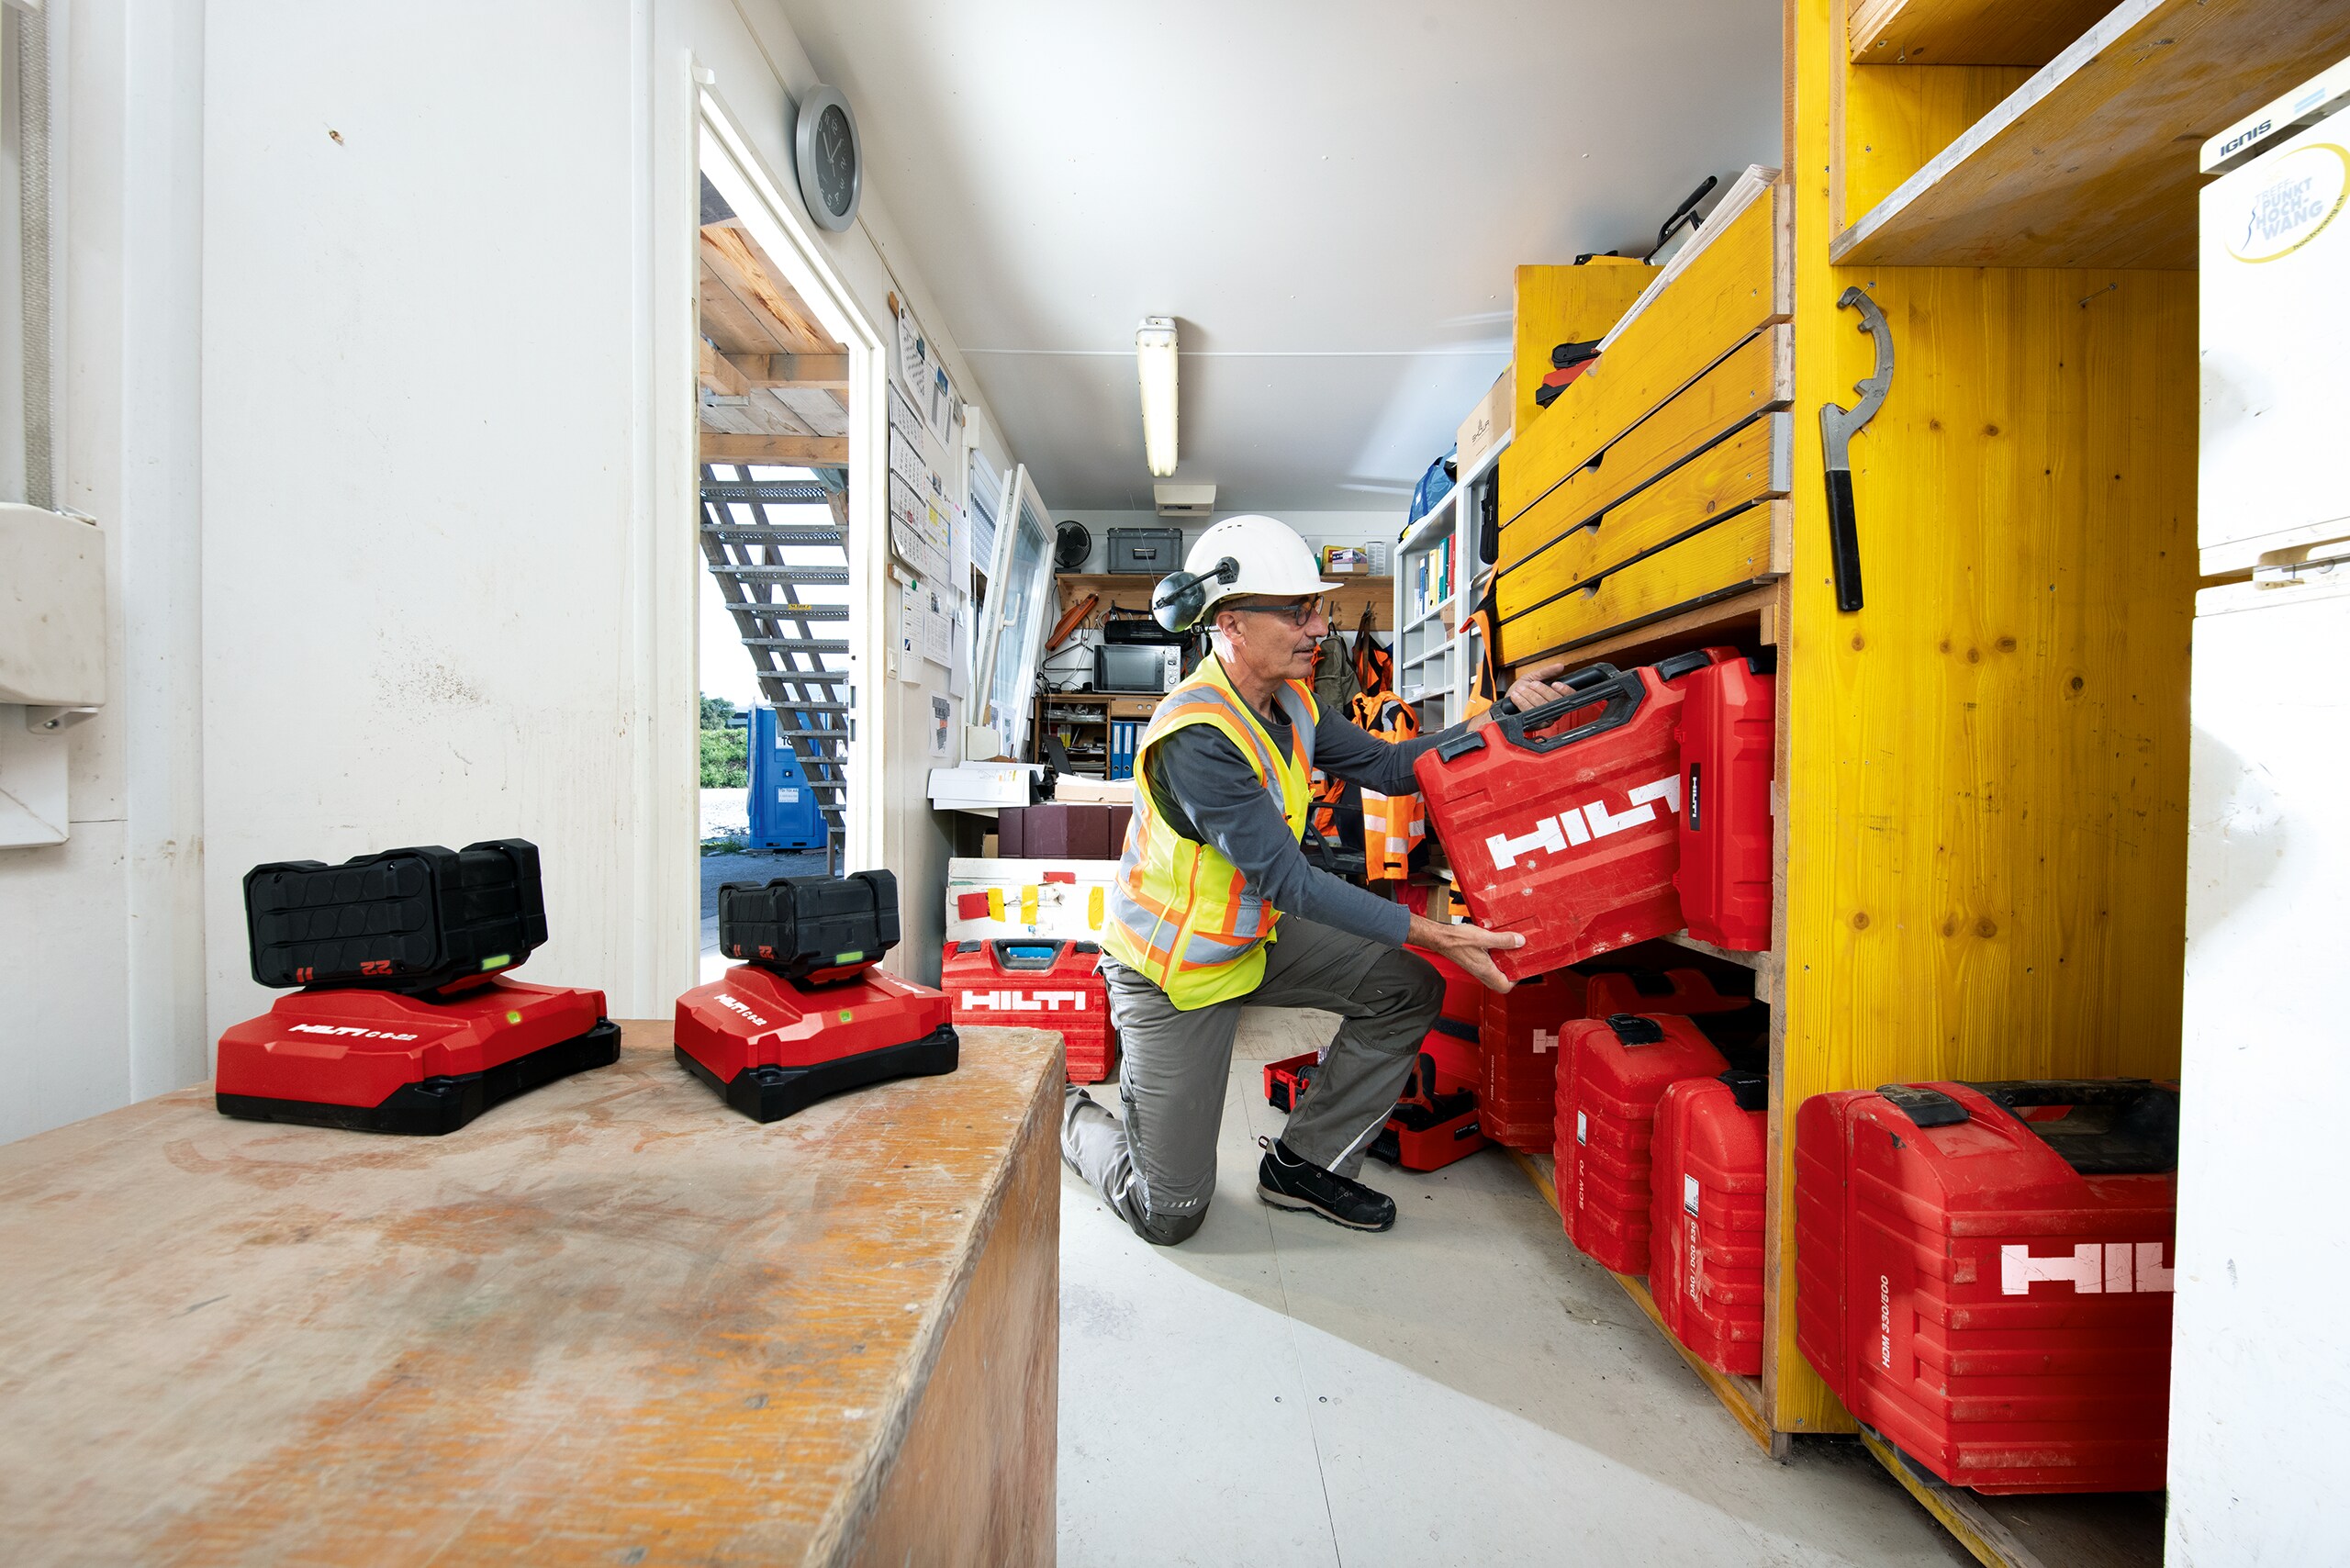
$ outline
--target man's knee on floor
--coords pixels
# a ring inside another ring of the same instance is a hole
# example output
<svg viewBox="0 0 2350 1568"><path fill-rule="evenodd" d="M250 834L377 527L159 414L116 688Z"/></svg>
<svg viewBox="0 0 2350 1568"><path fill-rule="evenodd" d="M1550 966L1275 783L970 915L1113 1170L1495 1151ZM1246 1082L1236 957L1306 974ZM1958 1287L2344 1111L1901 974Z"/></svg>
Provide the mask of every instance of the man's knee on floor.
<svg viewBox="0 0 2350 1568"><path fill-rule="evenodd" d="M1150 1214L1132 1226L1142 1239L1158 1246L1176 1246L1188 1239L1199 1230L1204 1222L1206 1208L1203 1204L1199 1210L1176 1214Z"/></svg>

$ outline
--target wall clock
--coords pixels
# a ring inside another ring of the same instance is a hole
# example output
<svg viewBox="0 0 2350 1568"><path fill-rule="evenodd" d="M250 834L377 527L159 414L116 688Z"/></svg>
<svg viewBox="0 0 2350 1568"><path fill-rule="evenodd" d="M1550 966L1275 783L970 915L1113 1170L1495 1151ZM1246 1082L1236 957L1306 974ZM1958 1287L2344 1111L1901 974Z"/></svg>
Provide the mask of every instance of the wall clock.
<svg viewBox="0 0 2350 1568"><path fill-rule="evenodd" d="M833 231L845 230L855 219L862 190L862 151L853 114L843 94L831 86L817 85L801 97L798 106L794 137L796 170L800 191L809 211L820 226Z"/></svg>

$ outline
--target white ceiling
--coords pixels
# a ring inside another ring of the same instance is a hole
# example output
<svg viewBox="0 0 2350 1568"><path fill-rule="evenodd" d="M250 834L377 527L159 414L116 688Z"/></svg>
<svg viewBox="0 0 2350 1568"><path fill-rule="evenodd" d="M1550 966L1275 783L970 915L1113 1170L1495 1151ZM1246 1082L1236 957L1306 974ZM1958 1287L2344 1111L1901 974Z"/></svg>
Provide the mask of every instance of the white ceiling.
<svg viewBox="0 0 2350 1568"><path fill-rule="evenodd" d="M1640 242L1703 176L1779 161L1780 6L1755 1L1252 0L1030 0L1015 6L913 0L784 0L813 64L856 107L872 178L1010 443L1054 509L1148 508L1132 337L1141 316L1169 313L1181 321L1181 479L1216 482L1219 510L1396 509L1507 359L1512 266Z"/></svg>

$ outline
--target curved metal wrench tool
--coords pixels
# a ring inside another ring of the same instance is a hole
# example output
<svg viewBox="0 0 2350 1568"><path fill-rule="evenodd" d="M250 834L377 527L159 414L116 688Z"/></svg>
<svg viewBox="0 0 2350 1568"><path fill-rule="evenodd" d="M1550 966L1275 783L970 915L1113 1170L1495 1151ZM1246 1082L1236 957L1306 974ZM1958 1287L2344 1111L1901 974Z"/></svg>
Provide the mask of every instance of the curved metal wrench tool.
<svg viewBox="0 0 2350 1568"><path fill-rule="evenodd" d="M1862 316L1858 328L1874 340L1875 364L1872 375L1854 385L1860 399L1849 409L1832 401L1820 407L1834 585L1840 611L1852 611L1863 606L1858 546L1856 514L1849 454L1849 438L1867 425L1883 406L1891 385L1895 355L1888 325L1876 302L1859 286L1848 286L1838 300L1839 308L1857 308Z"/></svg>

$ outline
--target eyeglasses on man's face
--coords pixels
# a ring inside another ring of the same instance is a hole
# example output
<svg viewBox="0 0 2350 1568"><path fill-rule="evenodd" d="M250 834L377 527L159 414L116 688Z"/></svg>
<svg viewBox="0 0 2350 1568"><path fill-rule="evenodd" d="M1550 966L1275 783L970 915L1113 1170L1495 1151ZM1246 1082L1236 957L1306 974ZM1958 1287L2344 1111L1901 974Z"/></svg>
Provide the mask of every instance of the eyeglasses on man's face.
<svg viewBox="0 0 2350 1568"><path fill-rule="evenodd" d="M1259 601L1225 604L1219 607L1270 615L1281 619L1294 629L1302 629L1325 611L1324 599L1319 596L1313 596L1300 601Z"/></svg>

